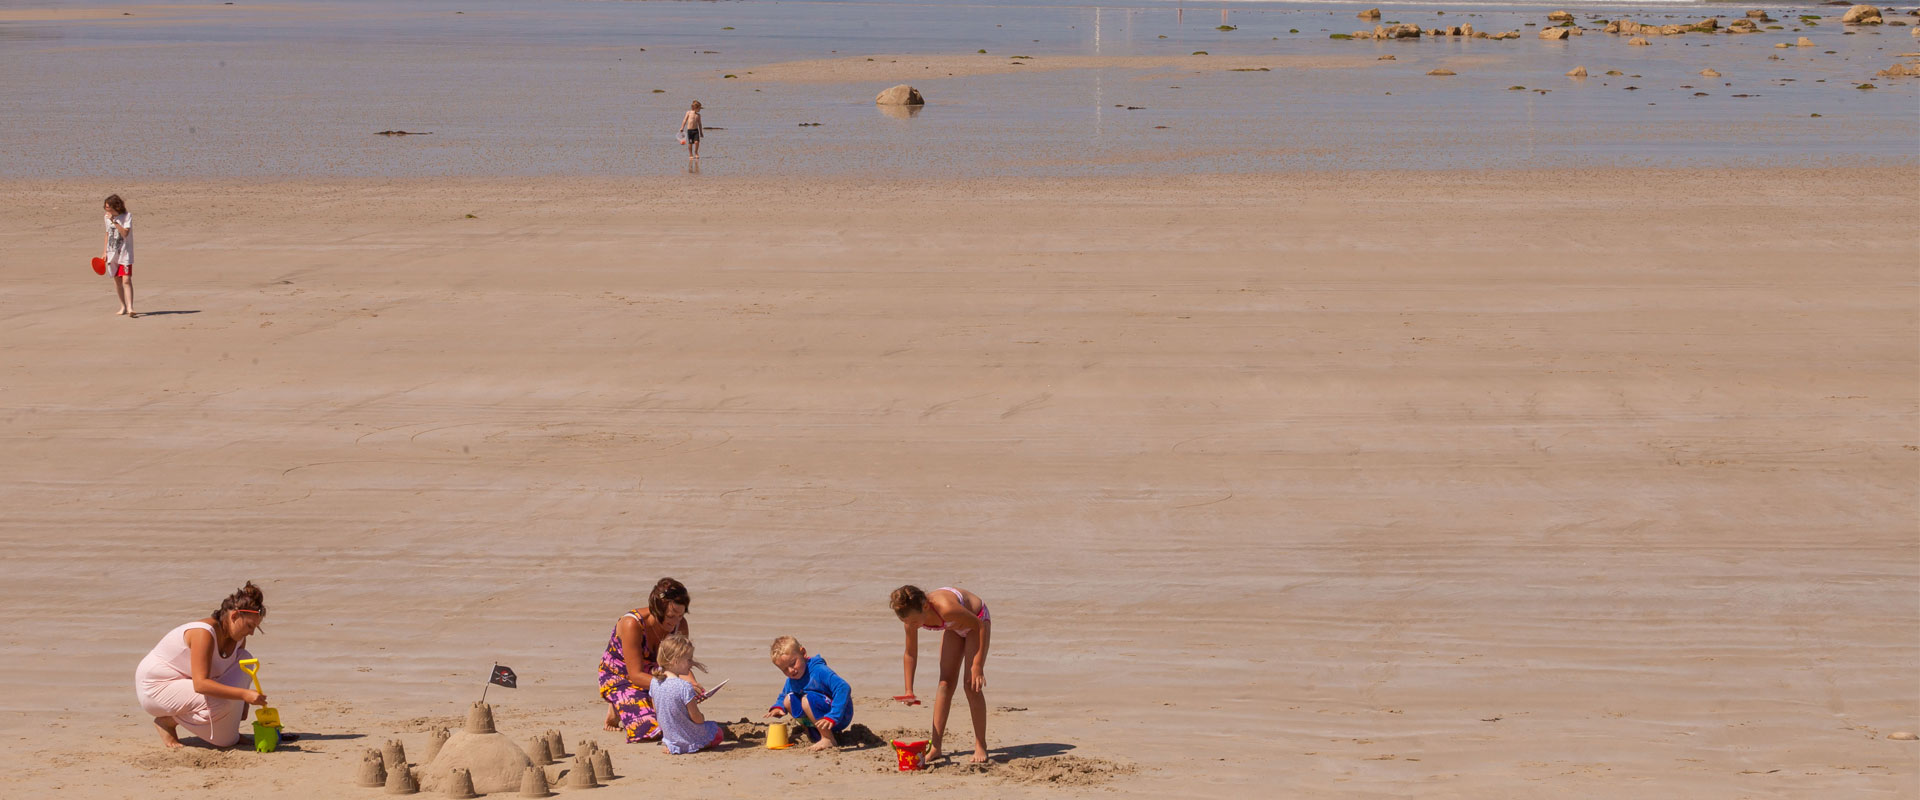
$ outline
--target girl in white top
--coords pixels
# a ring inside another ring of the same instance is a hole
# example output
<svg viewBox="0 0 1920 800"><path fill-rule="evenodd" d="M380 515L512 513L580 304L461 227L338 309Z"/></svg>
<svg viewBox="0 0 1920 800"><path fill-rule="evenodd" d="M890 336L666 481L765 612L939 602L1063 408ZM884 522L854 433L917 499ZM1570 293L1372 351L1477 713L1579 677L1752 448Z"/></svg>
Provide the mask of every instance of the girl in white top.
<svg viewBox="0 0 1920 800"><path fill-rule="evenodd" d="M133 306L134 296L132 284L133 247L131 239L131 218L124 202L118 194L107 196L104 202L106 232L102 256L114 280L121 308L116 314L136 318Z"/></svg>
<svg viewBox="0 0 1920 800"><path fill-rule="evenodd" d="M228 748L239 742L239 724L246 718L246 705L264 706L268 701L263 693L249 689L250 677L236 662L253 657L244 647L246 639L258 629L265 612L262 591L250 582L225 599L211 616L178 626L163 637L137 667L135 687L142 709L151 715L166 747L181 747L176 728L183 728L215 747Z"/></svg>

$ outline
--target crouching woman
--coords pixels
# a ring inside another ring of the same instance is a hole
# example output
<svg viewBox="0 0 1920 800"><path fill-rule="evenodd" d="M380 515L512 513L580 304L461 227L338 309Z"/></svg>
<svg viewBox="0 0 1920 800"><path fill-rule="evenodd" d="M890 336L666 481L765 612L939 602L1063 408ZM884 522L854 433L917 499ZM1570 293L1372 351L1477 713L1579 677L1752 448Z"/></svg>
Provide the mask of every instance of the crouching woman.
<svg viewBox="0 0 1920 800"><path fill-rule="evenodd" d="M264 706L268 702L264 693L249 689L250 677L237 663L252 657L244 646L248 637L258 630L265 612L262 590L250 582L223 600L213 615L175 627L162 638L137 667L135 686L142 709L151 715L166 747L181 747L178 730L182 728L213 746L226 749L239 742L239 724L245 719L248 705Z"/></svg>

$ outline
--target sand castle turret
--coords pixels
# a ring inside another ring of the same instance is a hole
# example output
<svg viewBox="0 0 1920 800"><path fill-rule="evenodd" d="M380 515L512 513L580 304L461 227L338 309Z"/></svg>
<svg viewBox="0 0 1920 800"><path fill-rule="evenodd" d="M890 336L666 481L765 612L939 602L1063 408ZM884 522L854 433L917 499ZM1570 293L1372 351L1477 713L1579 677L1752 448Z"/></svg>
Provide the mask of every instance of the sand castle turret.
<svg viewBox="0 0 1920 800"><path fill-rule="evenodd" d="M388 772L385 788L386 794L413 794L419 792L419 785L417 780L403 763L400 768Z"/></svg>
<svg viewBox="0 0 1920 800"><path fill-rule="evenodd" d="M549 742L545 736L535 736L528 740L525 751L534 765L542 766L554 763L550 753Z"/></svg>
<svg viewBox="0 0 1920 800"><path fill-rule="evenodd" d="M538 767L529 767L523 775L519 796L525 798L543 798L552 796L544 770Z"/></svg>
<svg viewBox="0 0 1920 800"><path fill-rule="evenodd" d="M464 729L466 733L484 734L495 733L494 720L490 705L477 700L472 706L469 711Z"/></svg>
<svg viewBox="0 0 1920 800"><path fill-rule="evenodd" d="M596 780L600 782L610 782L614 777L610 754L606 751L597 749L588 756L594 772Z"/></svg>
<svg viewBox="0 0 1920 800"><path fill-rule="evenodd" d="M594 769L588 757L577 755L567 773L565 787L571 789L597 788L601 785L595 778Z"/></svg>
<svg viewBox="0 0 1920 800"><path fill-rule="evenodd" d="M566 751L564 741L559 731L549 729L545 734L548 744L551 757L556 760L564 758L569 755Z"/></svg>
<svg viewBox="0 0 1920 800"><path fill-rule="evenodd" d="M379 751L370 749L365 753L356 773L355 781L356 785L369 788L382 787L386 784L387 772L384 767L384 759Z"/></svg>
<svg viewBox="0 0 1920 800"><path fill-rule="evenodd" d="M477 796L469 771L464 769L455 769L450 771L449 777L443 790L444 796L461 800L468 800Z"/></svg>
<svg viewBox="0 0 1920 800"><path fill-rule="evenodd" d="M426 754L422 763L431 763L450 736L449 730L443 726L434 726L429 730Z"/></svg>
<svg viewBox="0 0 1920 800"><path fill-rule="evenodd" d="M526 753L505 735L497 732L491 706L484 703L475 703L468 713L466 728L450 736L431 761L422 768L427 786L444 791L451 783L453 770L465 770L474 790L486 794L516 791L521 787L525 771L535 765Z"/></svg>
<svg viewBox="0 0 1920 800"><path fill-rule="evenodd" d="M403 770L407 767L408 763L402 743L397 740L389 740L381 750L385 768L389 773L399 770Z"/></svg>

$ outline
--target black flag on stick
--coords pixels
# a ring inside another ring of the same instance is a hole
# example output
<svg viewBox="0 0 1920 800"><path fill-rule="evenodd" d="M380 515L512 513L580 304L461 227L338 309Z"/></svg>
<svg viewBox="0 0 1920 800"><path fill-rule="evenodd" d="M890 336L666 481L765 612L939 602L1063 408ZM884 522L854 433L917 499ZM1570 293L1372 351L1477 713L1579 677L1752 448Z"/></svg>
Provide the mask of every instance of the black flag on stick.
<svg viewBox="0 0 1920 800"><path fill-rule="evenodd" d="M487 687L483 688L482 702L484 702L487 692L492 685L500 685L507 688L517 688L517 675L511 668L495 663Z"/></svg>

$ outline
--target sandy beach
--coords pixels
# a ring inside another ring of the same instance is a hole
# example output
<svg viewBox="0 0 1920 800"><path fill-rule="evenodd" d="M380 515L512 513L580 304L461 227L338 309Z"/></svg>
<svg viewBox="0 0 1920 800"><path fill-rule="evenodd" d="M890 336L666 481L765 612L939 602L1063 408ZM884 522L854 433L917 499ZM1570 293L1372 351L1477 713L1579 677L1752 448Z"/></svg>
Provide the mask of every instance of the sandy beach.
<svg viewBox="0 0 1920 800"><path fill-rule="evenodd" d="M657 797L660 777L690 796L958 796L1904 797L1920 788L1920 746L1885 736L1920 726L1911 667L1920 654L1915 236L1897 213L1916 197L1920 170L1871 169L1445 171L1077 180L475 179L144 182L0 181L0 542L9 554L0 637L0 771L23 797L376 797L347 783L362 752L396 737L418 754L428 725L455 722L496 661L519 671L521 688L491 690L502 730L517 738L551 728L605 745L622 777L596 797ZM699 654L729 686L708 713L757 719L780 680L764 656L772 636L794 634L854 683L859 721L878 733L924 730L927 711L898 707L900 631L884 600L900 582L966 586L993 603L991 770L899 775L879 747L826 756L748 748L676 758L602 734L593 667L613 621L664 574L688 583ZM272 614L252 646L282 717L309 739L273 755L163 750L130 691L131 667L164 629L203 614L244 577L264 586ZM141 320L113 318L112 288L84 268L108 190L139 199Z"/></svg>

